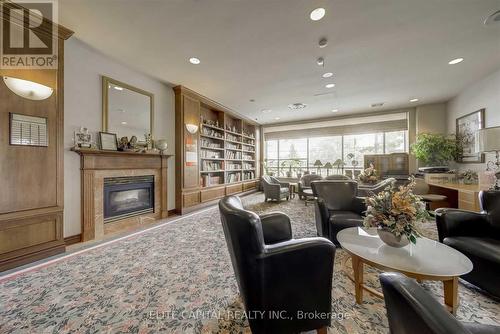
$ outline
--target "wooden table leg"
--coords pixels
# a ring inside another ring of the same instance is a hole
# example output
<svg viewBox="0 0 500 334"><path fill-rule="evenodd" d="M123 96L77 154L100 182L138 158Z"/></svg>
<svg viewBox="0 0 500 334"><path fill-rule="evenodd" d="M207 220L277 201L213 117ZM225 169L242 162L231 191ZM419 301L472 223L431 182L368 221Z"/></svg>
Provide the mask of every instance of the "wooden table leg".
<svg viewBox="0 0 500 334"><path fill-rule="evenodd" d="M360 258L354 255L351 256L352 260L352 264L354 280L355 290L356 303L358 304L362 304L363 300L363 263L360 259Z"/></svg>
<svg viewBox="0 0 500 334"><path fill-rule="evenodd" d="M454 277L453 279L445 281L443 281L444 289L444 300L445 304L449 307L450 311L453 315L456 315L457 307L458 309L458 277Z"/></svg>

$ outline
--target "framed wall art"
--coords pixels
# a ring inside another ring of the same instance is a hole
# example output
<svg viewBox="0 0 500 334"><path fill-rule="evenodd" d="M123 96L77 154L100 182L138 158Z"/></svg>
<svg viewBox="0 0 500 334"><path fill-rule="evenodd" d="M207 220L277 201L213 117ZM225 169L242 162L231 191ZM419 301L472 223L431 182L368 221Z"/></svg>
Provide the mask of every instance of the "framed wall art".
<svg viewBox="0 0 500 334"><path fill-rule="evenodd" d="M485 109L481 109L456 119L456 132L457 138L462 148L462 153L456 161L460 163L484 163L484 154L475 151L475 137L478 130L484 128L485 118Z"/></svg>

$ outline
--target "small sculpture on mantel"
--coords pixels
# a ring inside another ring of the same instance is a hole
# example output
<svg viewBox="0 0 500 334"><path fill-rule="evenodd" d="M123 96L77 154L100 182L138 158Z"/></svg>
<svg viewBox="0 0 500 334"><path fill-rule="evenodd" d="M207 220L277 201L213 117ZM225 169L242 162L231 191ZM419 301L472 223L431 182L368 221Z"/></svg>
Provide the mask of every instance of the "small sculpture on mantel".
<svg viewBox="0 0 500 334"><path fill-rule="evenodd" d="M153 148L152 145L152 138L151 134L145 134L146 150L151 150Z"/></svg>
<svg viewBox="0 0 500 334"><path fill-rule="evenodd" d="M137 147L137 142L138 140L136 136L134 136L136 135L132 136L128 144L129 149L134 149L134 151Z"/></svg>
<svg viewBox="0 0 500 334"><path fill-rule="evenodd" d="M124 151L128 150L128 143L129 145L128 137L124 136L125 137L121 137L119 142L118 149L120 151Z"/></svg>

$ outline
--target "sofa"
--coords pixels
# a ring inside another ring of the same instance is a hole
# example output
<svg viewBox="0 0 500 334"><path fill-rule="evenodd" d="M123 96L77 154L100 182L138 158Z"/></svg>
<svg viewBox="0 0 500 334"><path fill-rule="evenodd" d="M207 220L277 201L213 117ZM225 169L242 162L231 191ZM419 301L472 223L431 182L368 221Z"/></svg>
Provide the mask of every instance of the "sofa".
<svg viewBox="0 0 500 334"><path fill-rule="evenodd" d="M500 286L499 282L500 274L500 191L482 191L479 195L479 199L482 212L479 213L455 209L441 208L436 210L436 222L438 231L439 241L465 254L473 263L473 270L469 273L462 276L463 279L500 298Z"/></svg>

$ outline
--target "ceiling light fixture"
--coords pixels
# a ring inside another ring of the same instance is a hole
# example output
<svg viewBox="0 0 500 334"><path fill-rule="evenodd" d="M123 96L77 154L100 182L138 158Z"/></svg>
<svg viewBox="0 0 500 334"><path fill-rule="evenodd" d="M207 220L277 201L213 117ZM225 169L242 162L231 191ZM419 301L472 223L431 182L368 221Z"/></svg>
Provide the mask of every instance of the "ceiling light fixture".
<svg viewBox="0 0 500 334"><path fill-rule="evenodd" d="M452 65L460 63L465 59L463 58L458 58L454 59L448 62L448 64Z"/></svg>
<svg viewBox="0 0 500 334"><path fill-rule="evenodd" d="M275 117L274 119L276 120L280 120L280 117Z"/></svg>
<svg viewBox="0 0 500 334"><path fill-rule="evenodd" d="M409 100L411 102L417 102L420 100L418 98L414 98Z"/></svg>
<svg viewBox="0 0 500 334"><path fill-rule="evenodd" d="M331 72L327 72L323 74L322 77L325 78L329 78L333 76L333 73Z"/></svg>
<svg viewBox="0 0 500 334"><path fill-rule="evenodd" d="M114 86L114 89L119 91L123 91L123 87L118 86Z"/></svg>
<svg viewBox="0 0 500 334"><path fill-rule="evenodd" d="M324 59L323 57L319 57L316 62L317 62L317 65L320 66L324 66Z"/></svg>
<svg viewBox="0 0 500 334"><path fill-rule="evenodd" d="M324 48L328 45L328 41L327 38L321 38L318 43L318 44L320 48Z"/></svg>
<svg viewBox="0 0 500 334"><path fill-rule="evenodd" d="M189 123L185 125L187 130L190 134L195 134L198 130L198 125L194 124L191 124Z"/></svg>
<svg viewBox="0 0 500 334"><path fill-rule="evenodd" d="M307 105L303 103L292 103L294 104L290 104L289 103L288 108L292 110L296 110L303 109L307 107Z"/></svg>
<svg viewBox="0 0 500 334"><path fill-rule="evenodd" d="M263 113L269 113L273 111L270 109L264 109L260 111Z"/></svg>
<svg viewBox="0 0 500 334"><path fill-rule="evenodd" d="M127 122L126 121L122 121L121 124L123 125L127 125Z"/></svg>
<svg viewBox="0 0 500 334"><path fill-rule="evenodd" d="M10 77L4 76L3 79L4 82L9 89L17 95L27 99L34 100L43 100L49 98L53 92L52 88L41 84L26 80Z"/></svg>
<svg viewBox="0 0 500 334"><path fill-rule="evenodd" d="M189 62L192 64L197 65L201 63L200 59L195 57L193 57L189 59Z"/></svg>
<svg viewBox="0 0 500 334"><path fill-rule="evenodd" d="M332 109L331 112L334 113L338 112L340 110L336 109Z"/></svg>
<svg viewBox="0 0 500 334"><path fill-rule="evenodd" d="M314 21L318 21L322 19L325 15L326 14L326 10L325 9L320 7L321 8L317 8L311 11L310 15L310 19Z"/></svg>
<svg viewBox="0 0 500 334"><path fill-rule="evenodd" d="M498 10L486 18L484 22L484 25L489 25L497 23L500 23L500 10Z"/></svg>
<svg viewBox="0 0 500 334"><path fill-rule="evenodd" d="M331 83L327 84L324 86L327 88L331 88L335 87L335 84Z"/></svg>

